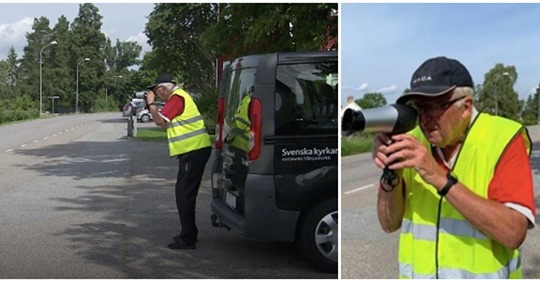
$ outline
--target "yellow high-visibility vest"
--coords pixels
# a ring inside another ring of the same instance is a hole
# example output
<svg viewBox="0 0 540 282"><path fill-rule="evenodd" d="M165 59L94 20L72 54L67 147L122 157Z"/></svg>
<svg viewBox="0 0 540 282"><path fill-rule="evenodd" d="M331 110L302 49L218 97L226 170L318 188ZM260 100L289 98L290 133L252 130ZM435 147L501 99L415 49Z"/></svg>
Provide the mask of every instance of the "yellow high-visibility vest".
<svg viewBox="0 0 540 282"><path fill-rule="evenodd" d="M405 169L403 174L406 187L405 210L401 228L399 255L399 268L400 278L497 278L522 278L522 271L519 250L511 250L485 235L466 220L445 198L438 195L435 188L423 181L419 174L413 169ZM493 176L498 162L506 147L518 134L522 134L526 142L527 150L530 155L531 141L525 127L511 120L486 114L479 114L473 123L457 156L452 171L458 177L459 181L480 197L487 198L489 184ZM410 133L427 146L430 146L418 126Z"/></svg>
<svg viewBox="0 0 540 282"><path fill-rule="evenodd" d="M250 133L251 124L249 118L249 106L252 98L248 95L243 98L240 103L236 113L235 113L233 126L231 130L231 140L230 145L240 149L245 152L248 152L250 148L251 132Z"/></svg>
<svg viewBox="0 0 540 282"><path fill-rule="evenodd" d="M167 133L170 156L171 157L207 147L211 147L211 142L202 117L196 105L190 95L182 89L178 88L173 91L170 97L173 95L177 95L184 98L184 110L182 114L176 117L170 122L167 125Z"/></svg>

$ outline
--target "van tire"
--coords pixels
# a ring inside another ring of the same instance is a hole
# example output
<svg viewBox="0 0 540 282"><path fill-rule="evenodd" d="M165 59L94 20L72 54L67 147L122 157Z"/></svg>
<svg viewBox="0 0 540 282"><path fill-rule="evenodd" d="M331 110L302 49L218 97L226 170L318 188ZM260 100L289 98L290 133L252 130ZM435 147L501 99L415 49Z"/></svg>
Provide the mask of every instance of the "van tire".
<svg viewBox="0 0 540 282"><path fill-rule="evenodd" d="M142 115L141 117L141 121L144 123L145 123L150 121L150 117L149 116L145 114L146 115Z"/></svg>
<svg viewBox="0 0 540 282"><path fill-rule="evenodd" d="M299 227L298 242L299 248L306 258L318 268L326 272L333 273L337 273L338 269L338 241L339 237L338 230L338 210L337 199L327 199L318 203L307 211L304 216Z"/></svg>

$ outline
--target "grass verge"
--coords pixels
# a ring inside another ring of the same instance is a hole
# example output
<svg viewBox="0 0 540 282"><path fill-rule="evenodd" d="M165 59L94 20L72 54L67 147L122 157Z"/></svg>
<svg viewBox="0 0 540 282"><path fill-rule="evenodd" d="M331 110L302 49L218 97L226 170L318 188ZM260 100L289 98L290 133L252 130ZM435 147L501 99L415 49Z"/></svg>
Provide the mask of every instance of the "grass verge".
<svg viewBox="0 0 540 282"><path fill-rule="evenodd" d="M347 156L362 153L370 152L372 148L373 142L374 134L366 133L356 133L346 137L341 137L341 156Z"/></svg>
<svg viewBox="0 0 540 282"><path fill-rule="evenodd" d="M134 136L134 139L143 141L162 142L166 142L167 138L166 129L165 129L157 127L153 128L141 128L137 129L137 134L135 138Z"/></svg>

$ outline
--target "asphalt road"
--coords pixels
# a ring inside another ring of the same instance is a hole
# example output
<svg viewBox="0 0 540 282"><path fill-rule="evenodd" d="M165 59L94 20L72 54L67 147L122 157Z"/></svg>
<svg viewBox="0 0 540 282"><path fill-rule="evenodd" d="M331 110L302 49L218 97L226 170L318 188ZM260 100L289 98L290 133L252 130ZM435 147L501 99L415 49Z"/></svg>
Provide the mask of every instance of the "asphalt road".
<svg viewBox="0 0 540 282"><path fill-rule="evenodd" d="M210 223L210 211L211 191L208 164L198 199L197 220L199 231L199 242L197 250L170 250L165 247L180 230L174 199L174 185L176 177L176 159L169 158L166 143L143 142L127 138L126 120L121 118L121 113L102 113L60 116L0 127L0 254L0 278L70 278L74 279L93 278L214 278L337 278L336 274L323 273L312 267L298 252L294 244L263 241L245 237L236 232L212 227Z"/></svg>
<svg viewBox="0 0 540 282"><path fill-rule="evenodd" d="M370 153L341 158L341 218L340 222L341 230L341 278L348 279L395 279L398 275L397 253L399 232L388 234L381 231L376 214L376 201L377 185L381 172L371 162ZM538 212L536 218L537 227L529 231L526 239L521 248L523 254L522 261L524 278L540 279L540 130L540 126L529 127L529 133L534 143L531 161L535 190L536 205Z"/></svg>

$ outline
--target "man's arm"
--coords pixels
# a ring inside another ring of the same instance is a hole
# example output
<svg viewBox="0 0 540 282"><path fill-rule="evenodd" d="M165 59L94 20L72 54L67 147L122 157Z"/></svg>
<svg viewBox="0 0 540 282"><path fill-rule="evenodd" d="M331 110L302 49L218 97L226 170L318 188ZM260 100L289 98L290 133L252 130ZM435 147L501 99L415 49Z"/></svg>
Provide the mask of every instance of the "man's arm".
<svg viewBox="0 0 540 282"><path fill-rule="evenodd" d="M500 203L480 197L472 192L461 183L457 183L450 190L446 196L447 200L458 210L460 214L472 224L479 229L489 237L511 249L516 249L524 242L528 224L526 217L520 213Z"/></svg>
<svg viewBox="0 0 540 282"><path fill-rule="evenodd" d="M405 206L403 193L404 185L402 177L400 172L397 172L399 178L399 182L397 186L393 188L386 184L379 184L385 187L379 187L377 206L377 213L380 225L385 232L390 233L398 230L401 226ZM375 138L372 153L373 162L379 168L384 169L387 158L386 151L391 141L390 136L383 134L378 134Z"/></svg>
<svg viewBox="0 0 540 282"><path fill-rule="evenodd" d="M491 238L511 249L517 249L522 243L526 234L528 223L525 216L499 202L483 198L470 191L469 188L458 182L449 191L445 197L457 210L466 219L477 228ZM411 136L403 135L398 136L394 136L395 143L389 146L387 163L393 163L398 160L398 163L389 166L393 169L401 169L407 167L414 168L426 182L430 184L437 189L442 189L446 182L446 171L439 166L433 158L426 150L424 146ZM521 164L527 167L528 163ZM526 154L524 150L520 153Z"/></svg>
<svg viewBox="0 0 540 282"><path fill-rule="evenodd" d="M154 104L150 106L148 106L148 108L155 124L162 127L162 128L166 128L166 125L167 121L160 115L156 105Z"/></svg>
<svg viewBox="0 0 540 282"><path fill-rule="evenodd" d="M404 188L403 179L400 179L400 184L394 189L390 192L386 192L380 186L379 188L377 206L377 213L379 221L381 227L385 232L390 233L398 230L401 226L402 220L404 213L405 203L403 191ZM379 184L388 191L392 189L391 187L386 184Z"/></svg>

